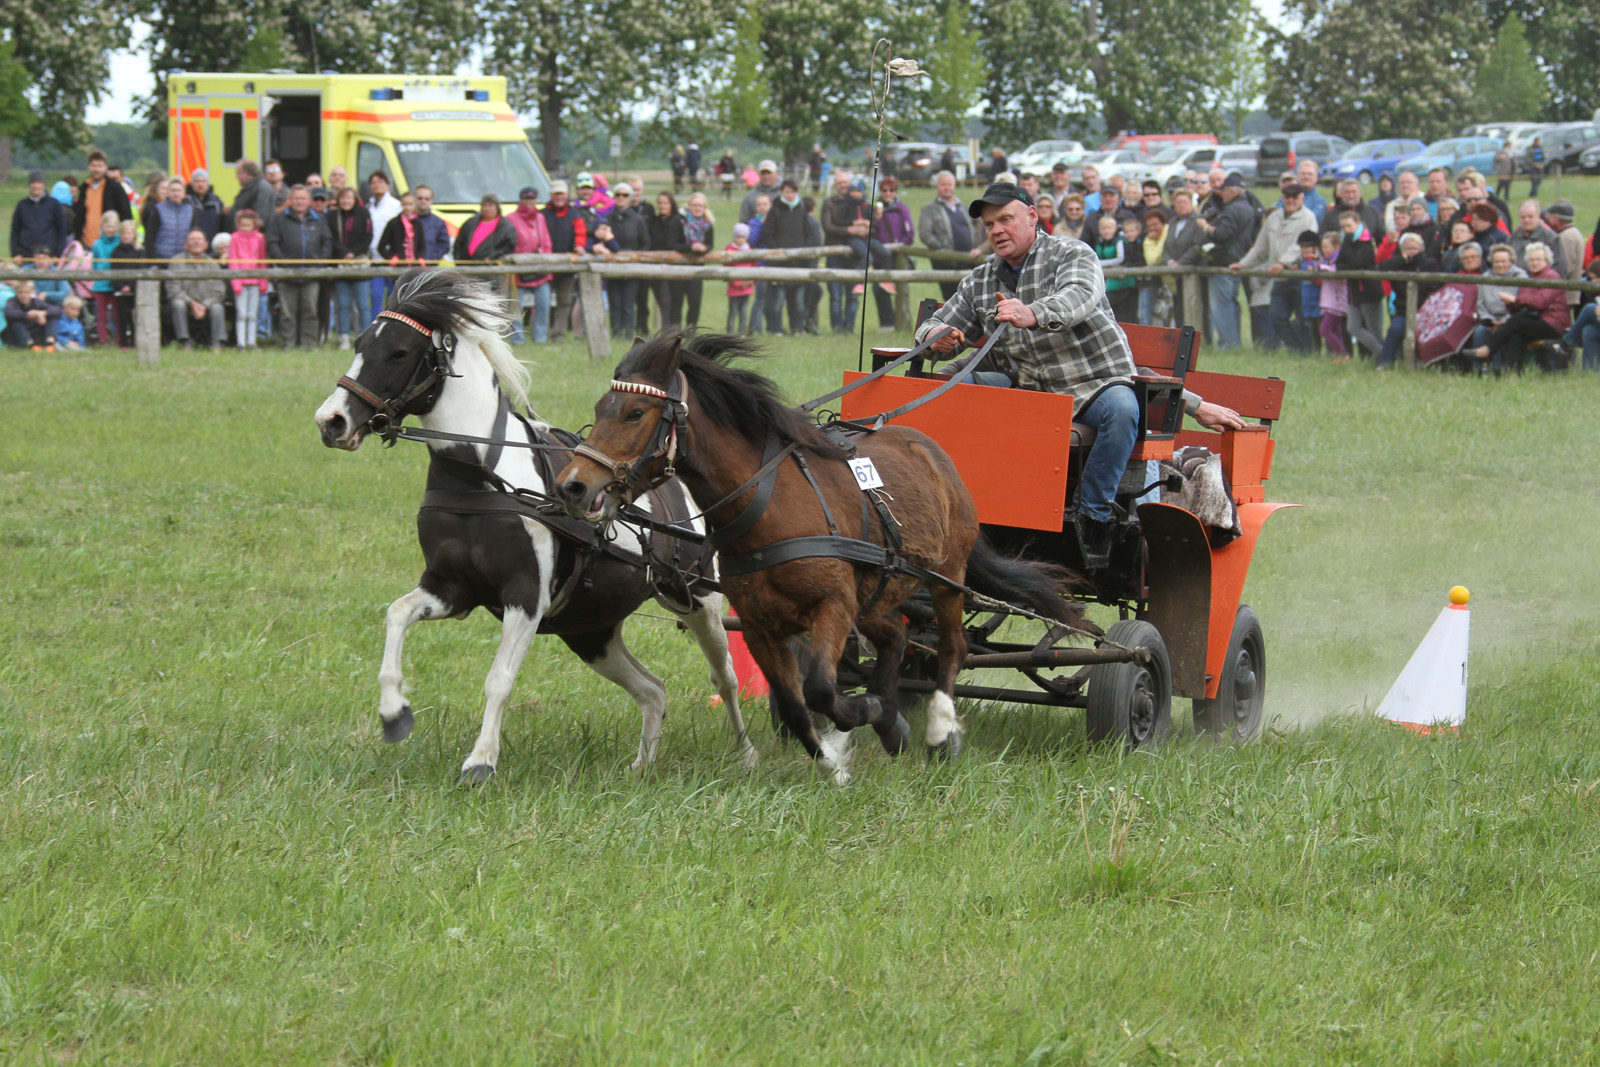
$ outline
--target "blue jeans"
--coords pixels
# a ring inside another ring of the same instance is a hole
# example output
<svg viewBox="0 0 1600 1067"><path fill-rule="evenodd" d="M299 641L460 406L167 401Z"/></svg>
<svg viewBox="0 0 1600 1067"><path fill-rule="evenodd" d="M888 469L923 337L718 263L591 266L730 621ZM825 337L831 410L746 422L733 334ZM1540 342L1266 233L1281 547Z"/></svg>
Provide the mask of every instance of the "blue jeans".
<svg viewBox="0 0 1600 1067"><path fill-rule="evenodd" d="M334 287L336 333L342 336L359 334L371 322L370 297L370 286L367 279L358 279L350 281L336 281ZM355 313L352 323L352 309Z"/></svg>
<svg viewBox="0 0 1600 1067"><path fill-rule="evenodd" d="M532 326L533 342L542 344L548 341L551 286L549 282L533 288L517 287L518 313L513 323L511 343L522 344L526 339L523 322L524 313L529 307L533 309Z"/></svg>
<svg viewBox="0 0 1600 1067"><path fill-rule="evenodd" d="M1136 441L1141 417L1137 396L1130 386L1118 384L1107 388L1085 406L1074 412L1073 421L1095 428L1097 435L1083 468L1079 489L1079 512L1104 523L1113 519L1111 505Z"/></svg>
<svg viewBox="0 0 1600 1067"><path fill-rule="evenodd" d="M1230 274L1209 275L1209 305L1212 324L1217 336L1217 346L1219 350L1240 348L1241 319L1237 298L1240 285L1240 277Z"/></svg>
<svg viewBox="0 0 1600 1067"><path fill-rule="evenodd" d="M1137 318L1140 325L1153 325L1153 320L1155 299L1157 292L1157 285L1140 285L1139 292Z"/></svg>
<svg viewBox="0 0 1600 1067"><path fill-rule="evenodd" d="M1307 345L1303 337L1300 323L1295 321L1301 310L1301 283L1297 281L1273 281L1270 294L1270 312L1272 323L1272 336L1268 338L1265 347L1269 352L1284 345L1297 353L1306 352Z"/></svg>
<svg viewBox="0 0 1600 1067"><path fill-rule="evenodd" d="M856 316L859 310L860 296L854 292L854 283L842 282L828 282L830 327L834 333L848 334L853 332Z"/></svg>
<svg viewBox="0 0 1600 1067"><path fill-rule="evenodd" d="M1587 371L1600 371L1600 311L1593 300L1584 304L1564 339L1567 345L1582 348L1582 370Z"/></svg>
<svg viewBox="0 0 1600 1067"><path fill-rule="evenodd" d="M270 286L268 291L262 292L259 299L257 332L258 338L270 344L274 342L272 331L272 321L269 297Z"/></svg>
<svg viewBox="0 0 1600 1067"><path fill-rule="evenodd" d="M370 309L374 315L383 309L388 292L392 289L394 278L373 277L369 279Z"/></svg>
<svg viewBox="0 0 1600 1067"><path fill-rule="evenodd" d="M789 333L797 335L803 332L805 320L805 283L769 282L767 286L767 302L766 313L768 332L778 335L783 334L783 310L787 306L789 318Z"/></svg>
<svg viewBox="0 0 1600 1067"><path fill-rule="evenodd" d="M1377 358L1377 366L1381 368L1391 367L1402 349L1407 321L1403 315L1393 315Z"/></svg>

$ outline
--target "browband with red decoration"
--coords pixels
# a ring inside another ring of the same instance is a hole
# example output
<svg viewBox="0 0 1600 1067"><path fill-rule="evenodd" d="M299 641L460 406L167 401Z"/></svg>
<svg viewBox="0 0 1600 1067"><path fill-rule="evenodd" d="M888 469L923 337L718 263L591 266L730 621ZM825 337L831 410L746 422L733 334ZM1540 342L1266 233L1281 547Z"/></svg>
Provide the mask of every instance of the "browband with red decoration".
<svg viewBox="0 0 1600 1067"><path fill-rule="evenodd" d="M660 388L643 383L619 380L612 380L609 386L612 390L646 395L664 399L673 399L668 392Z"/></svg>
<svg viewBox="0 0 1600 1067"><path fill-rule="evenodd" d="M378 317L390 318L408 325L431 339L433 335L432 331L416 320L398 312L390 310L384 310L379 313Z"/></svg>

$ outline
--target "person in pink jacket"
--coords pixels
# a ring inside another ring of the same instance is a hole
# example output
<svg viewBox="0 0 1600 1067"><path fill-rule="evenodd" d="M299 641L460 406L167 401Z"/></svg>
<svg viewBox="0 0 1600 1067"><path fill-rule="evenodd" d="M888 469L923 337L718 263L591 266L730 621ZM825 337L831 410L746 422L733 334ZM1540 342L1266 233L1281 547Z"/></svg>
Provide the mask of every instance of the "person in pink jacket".
<svg viewBox="0 0 1600 1067"><path fill-rule="evenodd" d="M266 266L266 238L260 227L260 219L253 210L245 209L238 212L234 220L235 230L227 252L227 267L234 270L260 269ZM240 350L257 348L259 306L268 285L265 278L235 278L230 283L235 296L236 342Z"/></svg>
<svg viewBox="0 0 1600 1067"><path fill-rule="evenodd" d="M1498 376L1505 365L1510 364L1520 373L1532 342L1547 342L1538 346L1540 364L1545 370L1565 369L1567 361L1564 351L1550 342L1560 339L1571 325L1570 312L1563 289L1520 287L1514 299L1504 301L1509 316L1489 334L1488 343L1473 352L1478 360L1491 360L1494 373ZM1553 267L1553 252L1544 242L1533 241L1524 246L1529 278L1558 280L1562 277Z"/></svg>
<svg viewBox="0 0 1600 1067"><path fill-rule="evenodd" d="M532 330L534 343L547 342L550 310L550 273L515 275L515 286L518 298L519 312L513 326L512 343L521 345L525 340L523 320L528 308L533 308ZM550 254L553 250L551 237L544 215L539 209L537 189L530 186L520 190L517 208L507 217L517 234L513 254L528 253Z"/></svg>
<svg viewBox="0 0 1600 1067"><path fill-rule="evenodd" d="M753 280L729 280L726 293L729 305L729 310L725 332L729 334L749 334L749 307L755 287ZM733 240L725 247L728 252L750 252L749 236L750 228L746 223L736 223L732 228ZM757 262L753 258L749 260L738 259L728 262L729 266L756 266Z"/></svg>

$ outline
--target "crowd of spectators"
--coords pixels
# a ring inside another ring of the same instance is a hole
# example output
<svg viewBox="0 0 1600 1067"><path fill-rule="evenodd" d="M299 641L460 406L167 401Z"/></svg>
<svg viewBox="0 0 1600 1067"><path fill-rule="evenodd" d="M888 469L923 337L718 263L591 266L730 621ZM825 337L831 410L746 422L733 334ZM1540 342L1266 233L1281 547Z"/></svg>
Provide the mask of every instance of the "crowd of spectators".
<svg viewBox="0 0 1600 1067"><path fill-rule="evenodd" d="M47 277L57 269L159 266L182 275L221 265L239 274L228 282L176 277L165 285L165 335L186 346L203 333L209 344L315 346L326 337L346 348L382 305L388 283L382 279L269 282L253 273L274 264L484 262L515 253L579 253L605 257L650 249L697 255L721 248L750 254L738 263L759 264L761 251L844 246L826 265L851 271L891 266L888 246L919 244L938 253L934 266L978 260L990 251L947 169L933 177L935 197L913 218L890 166L870 198L866 177L830 168L818 145L798 177L782 180L772 159L747 171L730 242L719 245L697 145L670 154L675 190L650 196L638 174L612 186L598 173L553 183L544 204L530 186L510 209L491 193L452 237L425 184L396 197L387 174L375 170L358 189L341 166L290 185L277 161L237 163L238 196L224 205L203 168L182 177L153 173L142 194L100 152L90 152L83 181L65 177L46 192L44 174L35 171L12 220L11 257L41 274L27 293L2 291L6 344L50 347L63 329L89 343L132 345L133 286L116 280L71 283ZM1582 235L1569 202L1507 204L1478 172L1401 174L1368 202L1355 180L1340 181L1324 198L1317 164L1307 160L1280 176L1277 201L1269 206L1236 174L1191 172L1162 186L1056 165L1048 175L1010 175L1002 153L991 162L995 177L1017 181L1034 199L1043 229L1084 239L1107 267L1206 265L1242 269L1495 273L1503 245L1513 272L1577 279L1593 264L1596 238ZM1258 347L1371 358L1380 367L1392 366L1405 333L1406 283L1335 279L1318 282L1229 274L1207 276L1202 327L1219 348L1240 346L1246 312ZM1529 348L1600 367L1600 327L1575 291L1559 300L1483 297L1479 358L1497 365ZM824 294L830 331L854 333L868 282L728 282L728 328L750 333L820 333ZM650 325L699 324L704 282L609 278L604 286L610 330L616 337L649 332ZM534 271L513 278L519 311L512 341L560 339L575 327L576 276ZM1108 297L1119 320L1174 325L1184 312L1173 276L1109 278ZM870 284L880 330L894 329L893 285ZM730 150L713 171L738 173ZM813 267L816 261L783 259L785 266ZM826 177L832 192L815 196Z"/></svg>
<svg viewBox="0 0 1600 1067"><path fill-rule="evenodd" d="M1434 284L1352 279L1277 279L1282 271L1376 271L1392 273L1498 273L1573 280L1600 275L1596 246L1600 229L1587 238L1577 227L1573 204L1526 199L1512 209L1475 169L1451 177L1442 169L1380 183L1380 195L1368 202L1355 179L1336 183L1331 202L1319 192L1320 168L1308 159L1280 176L1276 203L1265 205L1237 172L1191 172L1167 184L1102 181L1096 167L1085 167L1076 179L1065 165L1054 166L1044 185L1036 174L1013 178L1036 199L1042 228L1090 243L1106 266L1195 266L1266 269L1266 279L1230 274L1206 276L1203 327L1212 343L1227 349L1242 344L1243 315L1248 312L1254 343L1266 350L1327 351L1338 361L1360 354L1384 369L1393 366L1405 337L1408 287L1416 284L1418 306L1440 287ZM1548 368L1580 362L1587 369L1600 369L1600 326L1579 292L1523 287L1506 305L1481 287L1479 332L1464 354L1496 369L1521 364L1531 351ZM1183 312L1172 277L1108 278L1107 294L1118 320L1156 325L1177 325ZM920 215L925 246L980 258L988 250L967 220L951 174L935 177L936 198Z"/></svg>

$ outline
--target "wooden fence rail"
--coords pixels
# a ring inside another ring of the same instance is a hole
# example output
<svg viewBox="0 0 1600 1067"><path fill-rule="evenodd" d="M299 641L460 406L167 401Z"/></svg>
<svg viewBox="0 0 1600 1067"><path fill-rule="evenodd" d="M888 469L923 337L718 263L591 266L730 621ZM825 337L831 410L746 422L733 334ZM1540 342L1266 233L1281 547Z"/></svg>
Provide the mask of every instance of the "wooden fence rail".
<svg viewBox="0 0 1600 1067"><path fill-rule="evenodd" d="M806 266L741 265L758 256L763 264L852 255L847 245L733 253L715 252L696 257L670 252L634 252L601 256L538 254L512 255L499 262L448 267L463 274L502 277L529 273L576 273L580 302L595 310L602 306L604 278L725 281L748 280L782 283L855 283L864 279L895 284L896 328L908 334L913 322L908 283L958 282L978 263L963 254L890 244L895 269L870 271ZM1189 266L1106 268L1106 277L1161 277L1178 279L1184 323L1199 326L1205 314L1201 278L1225 274L1285 281L1372 280L1429 284L1459 284L1558 289L1600 294L1600 283L1559 279L1498 279L1492 276L1437 273L1391 273L1379 271L1305 272ZM112 270L53 270L46 272L9 266L0 270L0 281L37 280L43 275L62 281L111 280L135 284L136 352L139 364L153 367L159 362L160 283L174 276L162 266ZM290 281L347 281L376 277L397 278L412 268L370 261L350 261L344 266L275 266L248 270L248 277ZM585 334L590 356L599 360L610 356L610 335L599 315L585 315ZM1416 286L1407 286L1405 360L1407 368L1415 367ZM245 272L220 267L182 271L184 279L230 281ZM910 262L916 257L961 264L960 269L913 269Z"/></svg>

